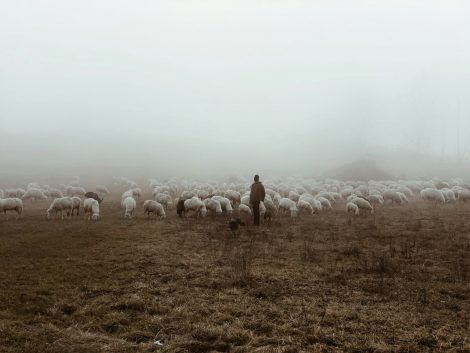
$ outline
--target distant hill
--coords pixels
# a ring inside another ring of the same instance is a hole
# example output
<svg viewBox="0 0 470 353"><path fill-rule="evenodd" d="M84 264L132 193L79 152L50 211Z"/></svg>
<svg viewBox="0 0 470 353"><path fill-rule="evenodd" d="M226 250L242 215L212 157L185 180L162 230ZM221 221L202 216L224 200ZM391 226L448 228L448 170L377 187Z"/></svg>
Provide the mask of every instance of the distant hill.
<svg viewBox="0 0 470 353"><path fill-rule="evenodd" d="M362 181L375 180L386 180L393 179L393 176L389 173L383 170L378 168L375 161L371 160L361 160L350 163L325 171L321 176L324 178L331 178L345 181L350 180L358 180Z"/></svg>

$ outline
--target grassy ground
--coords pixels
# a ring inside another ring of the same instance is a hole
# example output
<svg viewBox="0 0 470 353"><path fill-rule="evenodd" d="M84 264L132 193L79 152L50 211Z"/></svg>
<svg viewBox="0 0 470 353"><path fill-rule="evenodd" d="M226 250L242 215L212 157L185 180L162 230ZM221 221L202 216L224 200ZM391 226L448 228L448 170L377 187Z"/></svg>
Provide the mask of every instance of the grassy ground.
<svg viewBox="0 0 470 353"><path fill-rule="evenodd" d="M293 223L286 219L256 229L244 228L236 239L231 238L224 219L179 219L173 215L163 221L147 220L140 214L133 220L123 220L118 202L105 201L102 207L102 221L92 223L79 218L62 221L46 221L43 214L47 204L27 205L23 220L0 220L0 352L288 352L408 352L421 351L470 352L470 207L463 205L445 205L437 208L418 203L402 207L389 206L378 211L375 217L361 217L348 224L343 210L300 219ZM159 339L163 346L154 344Z"/></svg>

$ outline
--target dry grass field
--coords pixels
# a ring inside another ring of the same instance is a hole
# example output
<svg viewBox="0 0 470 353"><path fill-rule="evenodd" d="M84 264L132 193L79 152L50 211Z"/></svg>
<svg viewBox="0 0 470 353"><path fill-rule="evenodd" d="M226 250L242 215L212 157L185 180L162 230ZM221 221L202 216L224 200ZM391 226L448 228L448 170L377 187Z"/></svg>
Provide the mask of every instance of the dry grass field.
<svg viewBox="0 0 470 353"><path fill-rule="evenodd" d="M261 352L470 352L470 205L445 205L436 207L417 202L402 207L388 206L377 211L375 216L360 217L349 225L342 209L292 221L286 218L258 228L243 228L236 238L231 237L225 220L208 217L202 220L178 219L173 211L165 221L147 220L142 214L141 202L136 219L124 220L117 200L106 200L101 207L102 219L97 222L85 221L81 216L72 220L47 221L43 213L49 203L26 204L23 220L0 220L0 352L44 353L49 352Z"/></svg>

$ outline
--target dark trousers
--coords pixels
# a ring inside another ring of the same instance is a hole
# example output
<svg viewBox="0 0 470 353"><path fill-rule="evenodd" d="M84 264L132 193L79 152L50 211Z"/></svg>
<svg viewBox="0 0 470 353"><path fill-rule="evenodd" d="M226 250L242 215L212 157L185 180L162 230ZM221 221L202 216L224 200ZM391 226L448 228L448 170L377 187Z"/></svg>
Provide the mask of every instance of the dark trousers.
<svg viewBox="0 0 470 353"><path fill-rule="evenodd" d="M253 223L255 225L259 225L260 223L260 202L258 201L254 201L253 204L253 218L254 216Z"/></svg>

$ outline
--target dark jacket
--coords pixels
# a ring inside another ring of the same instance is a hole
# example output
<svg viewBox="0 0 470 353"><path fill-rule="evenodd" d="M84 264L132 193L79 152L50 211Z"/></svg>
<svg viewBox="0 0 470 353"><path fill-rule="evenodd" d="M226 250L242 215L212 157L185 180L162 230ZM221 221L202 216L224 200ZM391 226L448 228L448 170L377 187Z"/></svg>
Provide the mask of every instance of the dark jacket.
<svg viewBox="0 0 470 353"><path fill-rule="evenodd" d="M260 182L255 182L251 185L250 200L250 204L252 204L256 202L264 201L265 197L265 189L262 183Z"/></svg>

